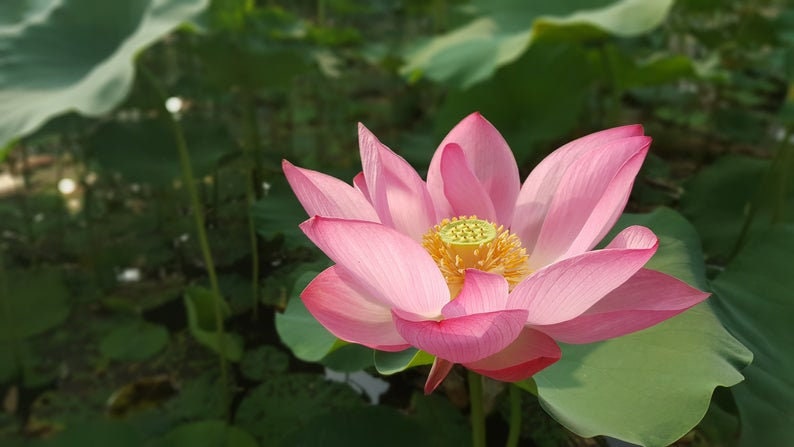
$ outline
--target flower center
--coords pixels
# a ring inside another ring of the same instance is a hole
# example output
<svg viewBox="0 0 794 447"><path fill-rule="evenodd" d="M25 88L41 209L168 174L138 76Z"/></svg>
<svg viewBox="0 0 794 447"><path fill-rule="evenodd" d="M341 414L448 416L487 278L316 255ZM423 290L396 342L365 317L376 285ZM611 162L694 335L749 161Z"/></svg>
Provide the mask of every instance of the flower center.
<svg viewBox="0 0 794 447"><path fill-rule="evenodd" d="M451 298L455 298L462 288L466 269L472 268L502 275L507 281L511 289L531 273L527 266L528 257L518 237L507 230L489 221L478 219L474 216L462 216L443 220L423 236L423 245L438 265L450 289Z"/></svg>

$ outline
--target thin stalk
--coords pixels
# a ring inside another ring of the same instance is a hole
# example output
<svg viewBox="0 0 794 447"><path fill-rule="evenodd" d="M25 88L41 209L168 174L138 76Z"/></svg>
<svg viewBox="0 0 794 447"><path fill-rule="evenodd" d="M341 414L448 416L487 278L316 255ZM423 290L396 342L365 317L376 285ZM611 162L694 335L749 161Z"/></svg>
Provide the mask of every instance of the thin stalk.
<svg viewBox="0 0 794 447"><path fill-rule="evenodd" d="M255 186L259 184L261 172L261 147L260 143L261 139L257 122L253 95L247 91L244 103L244 113L247 130L248 141L244 148L249 159L249 167L246 180L246 197L248 208L248 227L252 258L251 265L251 287L253 314L254 320L258 319L259 299L259 278L260 264L257 233L252 212L252 208L257 198Z"/></svg>
<svg viewBox="0 0 794 447"><path fill-rule="evenodd" d="M88 181L89 170L88 168L90 155L83 144L76 145L82 149L74 155L79 156L76 163L80 170L79 175L80 183L83 189L83 200L81 212L83 224L82 227L82 235L88 258L92 271L95 283L104 287L99 259L99 248L102 244L95 240L96 236L93 219L95 194L94 187Z"/></svg>
<svg viewBox="0 0 794 447"><path fill-rule="evenodd" d="M160 98L161 112L164 113L173 133L180 161L180 165L185 186L188 193L194 217L196 230L201 251L209 279L213 297L215 325L219 348L219 359L221 374L222 395L224 406L228 412L229 396L229 385L226 356L226 349L224 333L224 323L220 290L204 222L203 208L200 202L187 146L182 127L173 115L165 107L166 95L155 76L144 67L140 67L140 71Z"/></svg>
<svg viewBox="0 0 794 447"><path fill-rule="evenodd" d="M21 174L23 181L23 194L19 195L19 203L25 223L25 229L27 233L28 242L31 246L35 246L35 234L33 216L30 208L30 204L28 199L32 191L31 170L29 163L29 155L27 150L27 146L23 143L18 144L21 161ZM37 251L35 248L31 251L31 263L35 264L38 257ZM14 171L12 165L12 173Z"/></svg>
<svg viewBox="0 0 794 447"><path fill-rule="evenodd" d="M755 198L749 202L747 214L743 222L740 232L733 250L728 259L732 260L741 250L744 245L745 245L749 230L756 216L758 206L756 203L760 194L757 193Z"/></svg>
<svg viewBox="0 0 794 447"><path fill-rule="evenodd" d="M253 217L251 210L255 200L255 194L253 188L253 174L252 170L248 170L246 193L248 208L248 226L252 260L251 261L251 288L253 312L254 321L258 319L259 300L259 269L260 263L258 249L258 238Z"/></svg>
<svg viewBox="0 0 794 447"><path fill-rule="evenodd" d="M10 317L9 302L11 298L5 266L3 249L0 246L0 323L6 328L12 328L11 333L13 342L9 344L15 352L18 344L16 326Z"/></svg>
<svg viewBox="0 0 794 447"><path fill-rule="evenodd" d="M473 447L486 447L486 442L485 419L483 404L483 380L482 376L469 370L468 376L470 407L470 415L472 430L472 443Z"/></svg>
<svg viewBox="0 0 794 447"><path fill-rule="evenodd" d="M787 189L787 174L788 176L787 149L788 141L792 135L791 129L786 128L785 132L770 166L756 191L754 198L750 202L748 208L748 212L744 220L736 243L732 252L729 257L729 260L733 259L741 250L744 246L748 238L750 229L754 221L762 201L766 199L765 190L774 188L775 174L778 169L782 171L778 180L778 188L776 196L775 205L772 211L772 223L779 222L784 211Z"/></svg>
<svg viewBox="0 0 794 447"><path fill-rule="evenodd" d="M777 182L775 206L773 210L772 221L773 225L779 223L783 220L785 212L788 193L789 169L791 165L790 158L792 152L789 146L789 141L791 137L791 129L787 127L773 163L772 169L777 168Z"/></svg>
<svg viewBox="0 0 794 447"><path fill-rule="evenodd" d="M325 22L326 10L326 4L325 0L317 0L316 7L317 5L317 21L319 26L323 26Z"/></svg>
<svg viewBox="0 0 794 447"><path fill-rule="evenodd" d="M517 447L520 439L521 427L521 390L515 385L509 383L510 413L508 438L506 443L506 447Z"/></svg>

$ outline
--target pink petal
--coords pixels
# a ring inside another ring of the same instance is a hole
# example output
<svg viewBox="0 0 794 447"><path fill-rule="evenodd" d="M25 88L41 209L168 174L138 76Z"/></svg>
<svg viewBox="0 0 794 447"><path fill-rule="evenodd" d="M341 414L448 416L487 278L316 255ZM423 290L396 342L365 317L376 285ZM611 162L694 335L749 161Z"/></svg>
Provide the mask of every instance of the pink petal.
<svg viewBox="0 0 794 447"><path fill-rule="evenodd" d="M589 151L596 150L610 142L625 138L643 135L642 125L631 125L609 129L591 134L568 143L547 156L530 174L522 186L516 202L514 221L511 230L519 235L527 249L531 252L534 247L552 200L567 169L581 156Z"/></svg>
<svg viewBox="0 0 794 447"><path fill-rule="evenodd" d="M455 364L437 357L434 361L432 366L424 388L424 393L427 395L431 394L443 381L449 373Z"/></svg>
<svg viewBox="0 0 794 447"><path fill-rule="evenodd" d="M406 319L396 311L393 314L398 333L412 345L431 354L454 363L464 363L473 362L497 353L512 343L520 333L526 320L527 312L523 310L507 310L480 314L476 314L434 321L432 320L414 321Z"/></svg>
<svg viewBox="0 0 794 447"><path fill-rule="evenodd" d="M449 302L450 296L448 287L436 264L420 244L393 229L377 223L319 217L309 219L300 225L305 234L330 258L351 274L360 290L382 305L429 318L439 317L443 306Z"/></svg>
<svg viewBox="0 0 794 447"><path fill-rule="evenodd" d="M508 298L508 283L501 275L489 273L474 269L466 269L464 283L458 296L447 304L441 311L445 319L478 313L484 313L505 310Z"/></svg>
<svg viewBox="0 0 794 447"><path fill-rule="evenodd" d="M379 222L377 214L372 206L362 194L353 187L338 179L316 171L296 167L286 160L282 160L282 168L293 191L309 216L319 215L329 217L335 217Z"/></svg>
<svg viewBox="0 0 794 447"><path fill-rule="evenodd" d="M573 344L594 342L624 335L650 327L684 311L706 299L709 294L696 289L673 277L653 270L640 269L634 276L600 300L583 314L571 320L551 325L534 327L560 341Z"/></svg>
<svg viewBox="0 0 794 447"><path fill-rule="evenodd" d="M561 358L561 350L554 340L542 332L529 328L524 328L517 340L503 350L491 356L475 362L463 365L468 369L500 381L513 382L524 380L532 376L536 373L554 363Z"/></svg>
<svg viewBox="0 0 794 447"><path fill-rule="evenodd" d="M363 172L361 172L355 176L353 180L353 184L356 189L361 192L364 197L369 201L371 201L368 187L367 187Z"/></svg>
<svg viewBox="0 0 794 447"><path fill-rule="evenodd" d="M654 254L658 245L658 239L648 228L637 226L625 228L605 249L589 252L557 262L536 272L517 285L510 294L508 308L526 308L529 312L528 323L534 325L543 325L559 323L577 317L586 311L602 298L632 277Z"/></svg>
<svg viewBox="0 0 794 447"><path fill-rule="evenodd" d="M471 171L493 203L497 222L508 227L512 219L516 199L520 185L518 168L514 157L507 143L495 127L476 111L465 118L449 132L439 146L430 163L427 180L429 190L439 210L448 208L447 198L444 193L447 179L441 171L441 161L443 149L450 143L455 143L461 147ZM447 214L438 217L453 217Z"/></svg>
<svg viewBox="0 0 794 447"><path fill-rule="evenodd" d="M359 344L382 351L399 351L410 347L396 330L390 309L372 301L358 286L350 274L338 266L332 266L321 273L301 292L301 297L308 311L327 329L337 337L345 341Z"/></svg>
<svg viewBox="0 0 794 447"><path fill-rule="evenodd" d="M359 143L366 188L381 222L417 240L421 240L422 236L437 222L435 209L425 183L408 162L385 146L363 125L359 123Z"/></svg>
<svg viewBox="0 0 794 447"><path fill-rule="evenodd" d="M493 222L499 221L491 199L482 185L470 168L463 150L456 143L450 143L441 150L441 175L443 179L444 194L450 205L454 216L475 216Z"/></svg>
<svg viewBox="0 0 794 447"><path fill-rule="evenodd" d="M533 258L530 262L530 269L538 269L559 259L583 253L597 244L619 217L628 199L635 177L641 166L651 141L649 137L637 136L613 141L600 148L584 153L570 165L561 179L553 196L533 250Z"/></svg>

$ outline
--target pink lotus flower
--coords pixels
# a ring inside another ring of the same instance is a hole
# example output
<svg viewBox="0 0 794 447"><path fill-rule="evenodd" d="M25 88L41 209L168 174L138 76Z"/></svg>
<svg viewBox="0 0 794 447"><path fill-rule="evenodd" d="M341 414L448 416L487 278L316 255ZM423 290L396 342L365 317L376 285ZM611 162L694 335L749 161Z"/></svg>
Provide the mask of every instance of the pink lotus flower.
<svg viewBox="0 0 794 447"><path fill-rule="evenodd" d="M639 125L619 127L592 134L566 144L544 159L521 185L516 161L501 134L479 113L467 116L442 140L430 164L426 183L404 159L379 142L363 125L359 125L359 140L363 170L350 185L330 176L283 162L283 170L297 197L311 218L300 225L304 233L336 264L319 274L300 295L313 316L339 339L385 351L400 351L412 346L437 356L424 390L431 393L456 363L500 381L524 380L558 360L562 354L556 342L588 343L624 335L657 324L704 300L708 295L672 277L643 267L657 250L658 240L651 230L637 225L624 229L604 249L592 250L616 222L626 204L634 180L652 141Z"/></svg>

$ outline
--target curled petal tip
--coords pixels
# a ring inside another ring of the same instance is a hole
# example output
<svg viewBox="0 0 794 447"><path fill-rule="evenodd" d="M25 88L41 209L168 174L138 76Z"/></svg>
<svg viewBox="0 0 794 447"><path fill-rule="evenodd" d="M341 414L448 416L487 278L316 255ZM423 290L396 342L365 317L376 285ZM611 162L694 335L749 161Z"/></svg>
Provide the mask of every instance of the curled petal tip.
<svg viewBox="0 0 794 447"><path fill-rule="evenodd" d="M427 395L431 394L443 381L449 373L454 365L454 363L437 357L434 361L424 387L424 394Z"/></svg>

